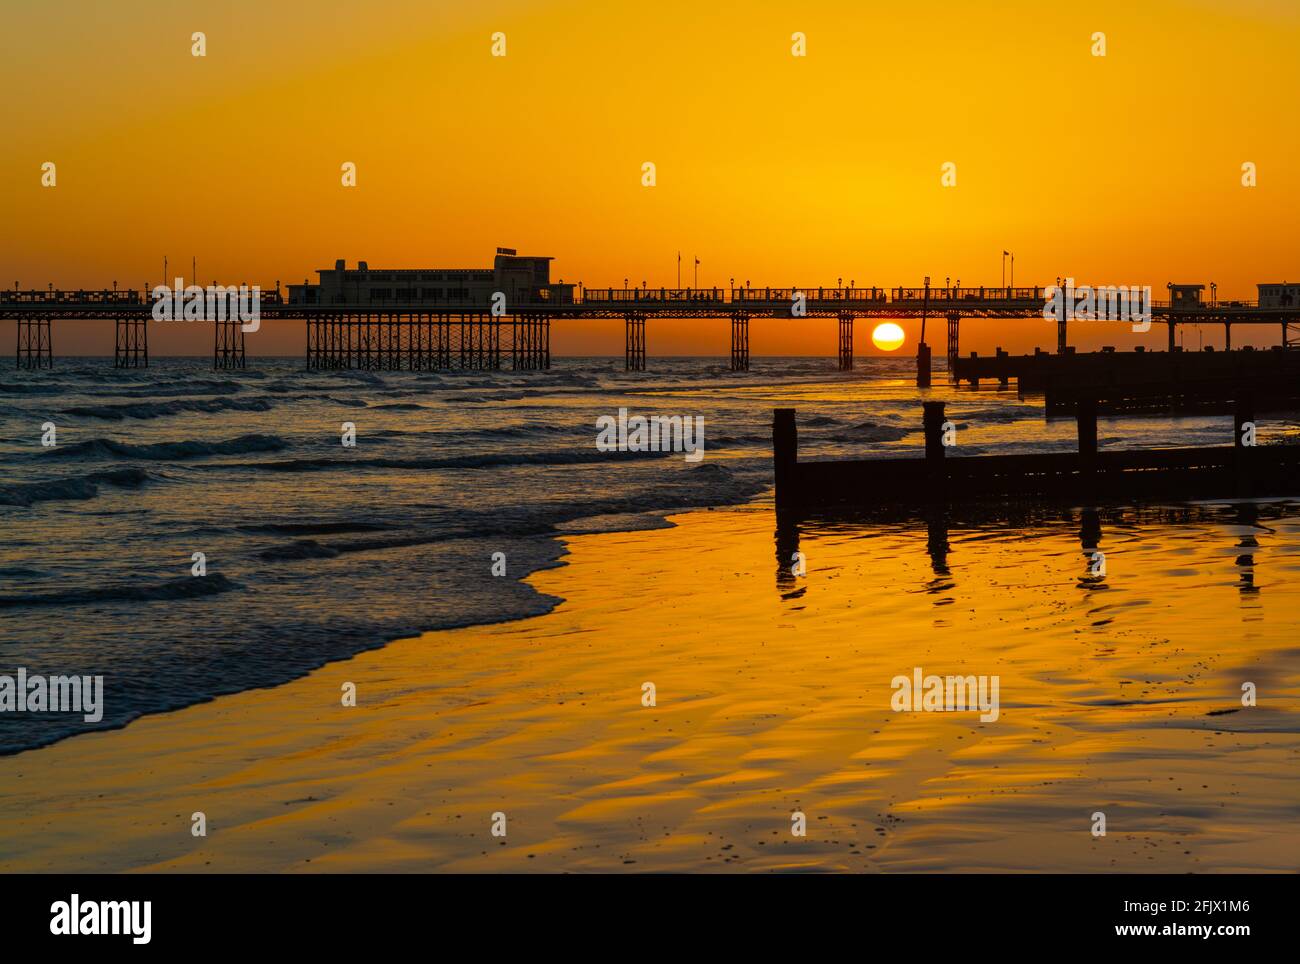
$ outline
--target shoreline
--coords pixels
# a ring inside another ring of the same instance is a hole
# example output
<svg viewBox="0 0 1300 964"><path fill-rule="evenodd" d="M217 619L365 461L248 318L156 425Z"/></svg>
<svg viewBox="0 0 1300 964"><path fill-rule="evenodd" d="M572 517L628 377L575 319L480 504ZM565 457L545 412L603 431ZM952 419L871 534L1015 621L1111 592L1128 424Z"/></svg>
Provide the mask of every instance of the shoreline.
<svg viewBox="0 0 1300 964"><path fill-rule="evenodd" d="M530 586L565 600L544 616L407 637L327 665L281 686L249 690L0 760L0 870L21 871L736 871L1286 871L1300 865L1300 833L1289 818L1300 698L1284 670L1287 644L1270 624L1254 625L1254 651L1236 656L1273 696L1252 715L1206 716L1230 708L1236 671L1220 653L1224 620L1260 616L1235 589L1164 639L1162 590L1153 583L1132 599L1108 600L1120 587L1079 587L1077 534L1064 529L1014 537L1036 551L1011 566L987 532L953 533L952 557L936 566L923 530L841 526L802 535L810 572L802 587L776 572L771 507L748 505L667 515L670 528L565 536L563 564L528 576ZM912 668L1001 674L1003 703L998 723L958 713L891 713L889 679ZM981 613L960 604L985 579L1003 588ZM1100 808L1110 816L1110 836L1092 838L1088 816ZM807 838L789 833L793 810L807 812ZM205 813L208 837L190 835L194 812ZM504 842L489 832L498 811L508 818ZM341 706L341 688L356 683L357 707ZM641 705L646 681L656 685L657 706ZM1296 587L1269 586L1269 595L1296 599ZM1210 560L1214 587L1225 583Z"/></svg>

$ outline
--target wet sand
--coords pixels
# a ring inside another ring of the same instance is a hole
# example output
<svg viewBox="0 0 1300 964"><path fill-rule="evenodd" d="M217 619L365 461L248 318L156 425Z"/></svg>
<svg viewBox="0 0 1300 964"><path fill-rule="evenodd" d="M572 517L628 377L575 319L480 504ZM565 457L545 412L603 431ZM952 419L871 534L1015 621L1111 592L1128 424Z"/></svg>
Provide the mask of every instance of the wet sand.
<svg viewBox="0 0 1300 964"><path fill-rule="evenodd" d="M1102 523L1107 575L1091 577L1076 519L1011 530L846 523L802 527L796 547L806 555L806 577L777 570L796 545L789 531L777 543L771 505L678 514L671 529L568 537L566 565L532 575L531 584L566 601L544 617L404 639L272 689L250 691L0 760L0 871L66 871L1293 871L1300 867L1300 638L1300 520ZM926 674L999 675L1001 707L997 722L980 722L978 712L893 712L890 680L919 666ZM1241 684L1257 685L1259 706L1241 707ZM193 812L206 814L208 836L191 836ZM791 835L792 812L806 814L807 836ZM341 706L341 687L356 683L357 706ZM1094 812L1106 814L1107 836L1092 836ZM643 683L655 684L657 706L642 706ZM505 813L506 837L490 834L495 812Z"/></svg>

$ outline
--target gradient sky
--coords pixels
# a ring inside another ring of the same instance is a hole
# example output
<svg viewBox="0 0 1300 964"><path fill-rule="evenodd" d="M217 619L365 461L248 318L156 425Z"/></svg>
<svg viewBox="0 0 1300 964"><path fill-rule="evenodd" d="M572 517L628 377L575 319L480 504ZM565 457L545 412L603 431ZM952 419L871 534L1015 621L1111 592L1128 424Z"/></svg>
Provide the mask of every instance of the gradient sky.
<svg viewBox="0 0 1300 964"><path fill-rule="evenodd" d="M1000 284L1002 249L1015 251L1017 282L1045 284L1064 274L1099 284L1151 284L1161 296L1166 281L1218 282L1220 296L1253 296L1255 282L1300 279L1295 227L1300 209L1300 4L1289 0L1084 3L674 2L188 2L45 2L0 10L6 144L0 152L0 281L27 287L159 283L164 255L185 272L197 255L200 281L297 282L340 257L381 267L487 266L497 244L555 257L554 275L590 285L674 284L678 249L688 284L692 257L701 257L700 284L834 285L837 277L882 287L959 277L965 285ZM754 353L834 354L834 322L754 322ZM650 353L727 353L727 324L651 322ZM1054 344L1050 323L968 323L962 350ZM557 330L553 346L560 353L621 353L622 324L607 322ZM111 350L111 332L68 326L55 336L59 352ZM301 351L299 325L249 341L258 354ZM185 345L202 352L207 335L151 328L154 351ZM1077 342L1132 344L1120 327ZM206 31L209 56L192 58L190 34ZM58 187L40 187L42 162L57 163ZM1242 162L1258 165L1258 188L1241 187ZM357 163L358 187L340 186L342 162ZM792 32L807 34L808 57L791 57ZM492 32L507 34L508 56L490 56ZM658 186L641 187L642 162L657 164ZM957 164L957 187L940 187L940 166ZM1107 57L1091 56L1092 32L1106 32ZM1275 343L1278 333L1258 329L1256 343Z"/></svg>

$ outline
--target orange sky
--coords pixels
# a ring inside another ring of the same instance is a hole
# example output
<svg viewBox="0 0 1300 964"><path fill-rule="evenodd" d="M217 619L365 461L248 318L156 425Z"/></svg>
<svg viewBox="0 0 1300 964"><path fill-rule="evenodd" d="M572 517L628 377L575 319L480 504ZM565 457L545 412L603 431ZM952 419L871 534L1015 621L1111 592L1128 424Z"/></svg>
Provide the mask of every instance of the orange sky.
<svg viewBox="0 0 1300 964"><path fill-rule="evenodd" d="M556 257L555 276L591 284L674 284L678 249L688 284L692 256L701 257L700 284L833 285L838 277L881 287L958 277L967 285L999 285L1002 249L1015 251L1017 282L1043 284L1065 274L1096 283L1218 282L1220 296L1253 296L1255 282L1298 278L1300 5L1291 0L1047 4L1038 2L814 3L333 2L47 2L0 11L6 142L0 154L0 280L28 287L158 283L164 255L184 271L197 255L201 281L295 282L341 257L379 267L486 266L497 244ZM755 322L754 353L834 353L834 323ZM726 353L728 325L660 322L650 329L650 353ZM1049 323L969 323L962 350L1054 343ZM608 323L557 330L558 353L620 353L622 325ZM110 350L112 332L65 326L55 345L61 353ZM296 324L249 341L256 353L299 353L303 338ZM208 334L151 328L153 350L205 350ZM40 187L42 162L57 163L57 188ZM340 186L342 162L358 165L358 187ZM191 57L191 33L206 32L208 56ZM808 57L791 57L792 32L806 33ZM1242 162L1257 164L1258 187L1241 186ZM657 164L658 186L641 186L642 162ZM507 57L491 57L492 32L506 33ZM1091 56L1093 32L1106 32L1107 57ZM956 163L957 186L941 187L940 166ZM1095 341L1132 343L1111 330Z"/></svg>

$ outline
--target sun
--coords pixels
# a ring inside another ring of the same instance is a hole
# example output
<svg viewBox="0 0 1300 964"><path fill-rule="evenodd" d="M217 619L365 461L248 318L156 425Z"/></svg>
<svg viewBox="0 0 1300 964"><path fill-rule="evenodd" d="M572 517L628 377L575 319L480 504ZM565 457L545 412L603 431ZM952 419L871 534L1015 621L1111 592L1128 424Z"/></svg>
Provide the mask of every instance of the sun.
<svg viewBox="0 0 1300 964"><path fill-rule="evenodd" d="M900 347L906 338L903 330L898 324L891 322L885 322L876 326L871 335L872 341L875 346L883 351L893 351Z"/></svg>

